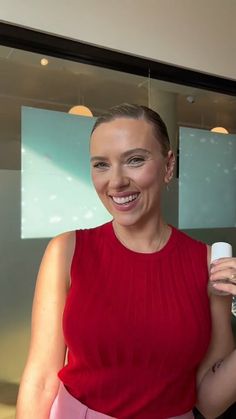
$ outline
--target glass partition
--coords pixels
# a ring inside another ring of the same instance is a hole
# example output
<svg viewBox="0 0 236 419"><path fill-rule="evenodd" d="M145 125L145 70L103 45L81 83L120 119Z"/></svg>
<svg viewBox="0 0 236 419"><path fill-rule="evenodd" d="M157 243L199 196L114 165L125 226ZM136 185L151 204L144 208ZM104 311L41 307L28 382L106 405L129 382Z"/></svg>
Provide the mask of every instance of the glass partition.
<svg viewBox="0 0 236 419"><path fill-rule="evenodd" d="M186 128L180 127L180 133L179 198L179 226L181 229L196 228L209 228L207 229L236 227L236 135L226 135L205 130Z"/></svg>

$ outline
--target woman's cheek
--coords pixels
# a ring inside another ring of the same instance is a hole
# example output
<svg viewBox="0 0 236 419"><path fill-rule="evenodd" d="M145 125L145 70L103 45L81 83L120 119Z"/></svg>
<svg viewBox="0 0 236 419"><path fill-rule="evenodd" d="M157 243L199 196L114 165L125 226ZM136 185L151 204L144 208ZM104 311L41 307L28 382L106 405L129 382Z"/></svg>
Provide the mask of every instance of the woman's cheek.
<svg viewBox="0 0 236 419"><path fill-rule="evenodd" d="M92 180L94 187L97 192L98 193L102 191L104 183L104 178L103 180L102 176L98 176L97 174L93 174L92 172Z"/></svg>

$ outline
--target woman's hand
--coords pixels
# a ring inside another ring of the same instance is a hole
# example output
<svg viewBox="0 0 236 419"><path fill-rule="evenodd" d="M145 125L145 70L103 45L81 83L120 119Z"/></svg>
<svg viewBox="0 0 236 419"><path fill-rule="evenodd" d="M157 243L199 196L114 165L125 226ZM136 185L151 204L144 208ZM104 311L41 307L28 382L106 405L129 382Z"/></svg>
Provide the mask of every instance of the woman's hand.
<svg viewBox="0 0 236 419"><path fill-rule="evenodd" d="M224 291L236 296L236 257L228 258L219 258L213 262L210 271L210 281L213 281L211 286L217 290Z"/></svg>

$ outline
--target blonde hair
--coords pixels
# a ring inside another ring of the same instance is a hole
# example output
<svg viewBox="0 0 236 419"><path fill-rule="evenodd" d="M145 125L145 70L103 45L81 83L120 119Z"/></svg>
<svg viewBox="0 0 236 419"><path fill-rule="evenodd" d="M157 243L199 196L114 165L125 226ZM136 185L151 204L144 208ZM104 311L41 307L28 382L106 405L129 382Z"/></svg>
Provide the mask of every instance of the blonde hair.
<svg viewBox="0 0 236 419"><path fill-rule="evenodd" d="M133 104L125 103L113 107L103 114L97 118L92 130L91 134L95 131L97 127L104 123L112 121L118 118L126 118L135 119L139 120L142 119L151 124L153 128L155 138L160 143L163 155L166 156L171 148L169 137L166 125L158 113L147 107L143 105L139 105Z"/></svg>

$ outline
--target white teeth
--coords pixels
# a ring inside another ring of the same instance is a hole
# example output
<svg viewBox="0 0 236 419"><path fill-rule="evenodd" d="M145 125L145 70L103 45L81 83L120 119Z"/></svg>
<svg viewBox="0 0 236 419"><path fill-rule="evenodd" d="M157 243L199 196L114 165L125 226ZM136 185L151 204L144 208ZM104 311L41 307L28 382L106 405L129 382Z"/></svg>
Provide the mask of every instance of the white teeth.
<svg viewBox="0 0 236 419"><path fill-rule="evenodd" d="M124 204L129 202L132 201L137 198L138 194L132 194L134 195L130 195L125 197L117 197L113 196L112 198L115 203L120 204Z"/></svg>

